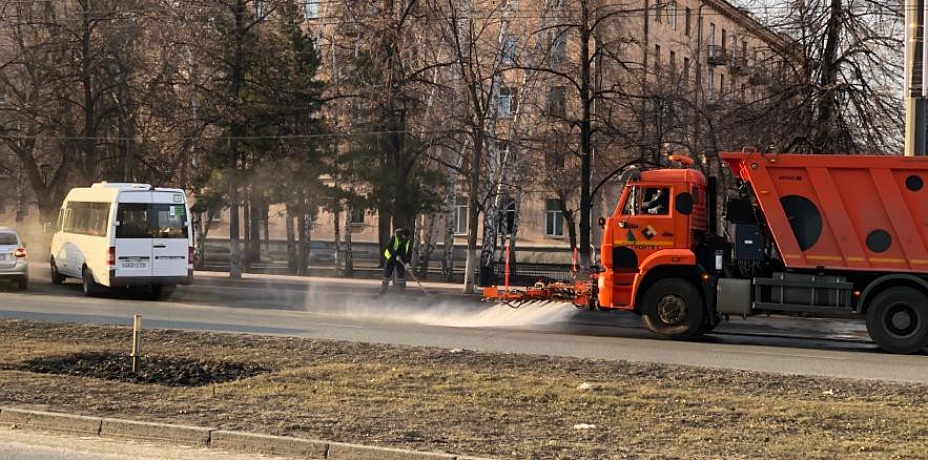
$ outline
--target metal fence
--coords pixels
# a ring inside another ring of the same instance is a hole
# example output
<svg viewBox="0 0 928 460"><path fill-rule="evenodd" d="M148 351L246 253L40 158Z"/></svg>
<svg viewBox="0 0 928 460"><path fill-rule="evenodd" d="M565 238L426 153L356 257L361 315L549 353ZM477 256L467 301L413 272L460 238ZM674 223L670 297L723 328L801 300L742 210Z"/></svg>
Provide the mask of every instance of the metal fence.
<svg viewBox="0 0 928 460"><path fill-rule="evenodd" d="M539 281L546 281L559 280L566 281L571 280L573 271L573 265L567 264L512 263L510 262L509 285L516 286L529 286ZM505 283L505 263L501 262L493 263L492 271L484 279L480 279L482 285L501 285Z"/></svg>

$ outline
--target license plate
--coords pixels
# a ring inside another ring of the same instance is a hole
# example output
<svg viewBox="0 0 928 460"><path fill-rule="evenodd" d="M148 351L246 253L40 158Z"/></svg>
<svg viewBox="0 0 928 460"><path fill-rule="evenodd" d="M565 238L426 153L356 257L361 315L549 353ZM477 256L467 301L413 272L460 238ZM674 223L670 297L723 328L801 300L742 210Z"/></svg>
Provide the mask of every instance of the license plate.
<svg viewBox="0 0 928 460"><path fill-rule="evenodd" d="M147 262L122 262L121 264L121 268L147 268Z"/></svg>
<svg viewBox="0 0 928 460"><path fill-rule="evenodd" d="M7 261L12 256L9 254L0 254L0 261Z"/></svg>

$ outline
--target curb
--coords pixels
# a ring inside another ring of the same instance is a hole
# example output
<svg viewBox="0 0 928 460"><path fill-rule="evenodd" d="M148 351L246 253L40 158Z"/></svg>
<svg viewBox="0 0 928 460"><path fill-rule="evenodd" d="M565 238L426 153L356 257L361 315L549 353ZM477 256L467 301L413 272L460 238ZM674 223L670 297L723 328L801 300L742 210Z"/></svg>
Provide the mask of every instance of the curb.
<svg viewBox="0 0 928 460"><path fill-rule="evenodd" d="M221 430L217 428L146 422L0 407L0 425L15 429L39 430L70 434L88 435L109 438L168 443L221 450L280 456L289 456L317 460L493 460L486 458L368 446L345 443Z"/></svg>

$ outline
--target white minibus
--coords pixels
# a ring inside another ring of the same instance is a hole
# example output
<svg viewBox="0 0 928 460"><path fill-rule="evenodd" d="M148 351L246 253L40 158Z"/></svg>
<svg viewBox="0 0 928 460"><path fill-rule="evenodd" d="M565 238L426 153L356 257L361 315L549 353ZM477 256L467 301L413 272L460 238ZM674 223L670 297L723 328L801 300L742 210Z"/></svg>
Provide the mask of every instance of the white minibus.
<svg viewBox="0 0 928 460"><path fill-rule="evenodd" d="M189 209L184 191L180 189L154 187L148 184L100 182L84 188L74 188L67 195L60 210L57 229L51 244L50 265L52 282L59 285L68 277L81 279L85 295L93 295L107 288L147 289L154 299L169 296L178 284L191 284L193 276L193 240Z"/></svg>

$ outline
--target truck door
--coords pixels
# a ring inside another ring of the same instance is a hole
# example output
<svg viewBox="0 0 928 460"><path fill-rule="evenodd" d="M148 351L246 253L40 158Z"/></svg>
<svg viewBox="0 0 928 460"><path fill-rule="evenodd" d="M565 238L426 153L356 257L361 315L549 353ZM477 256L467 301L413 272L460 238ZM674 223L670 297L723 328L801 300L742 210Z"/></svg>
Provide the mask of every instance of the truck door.
<svg viewBox="0 0 928 460"><path fill-rule="evenodd" d="M152 275L156 277L182 277L188 274L189 225L185 198L182 193L170 191L152 191L151 213L148 220L152 230L152 256L153 260Z"/></svg>
<svg viewBox="0 0 928 460"><path fill-rule="evenodd" d="M150 277L152 273L152 240L149 225L149 213L151 205L151 193L146 191L120 193L118 197L115 223L115 269L117 278L135 278Z"/></svg>
<svg viewBox="0 0 928 460"><path fill-rule="evenodd" d="M641 184L630 187L618 215L618 225L614 232L614 244L612 261L614 274L613 283L614 289L612 303L618 306L627 306L633 304L632 290L640 273L641 263L658 250L674 246L674 222L671 211L671 188L663 185L647 185Z"/></svg>
<svg viewBox="0 0 928 460"><path fill-rule="evenodd" d="M674 246L675 226L670 210L671 200L671 188L666 186L650 185L634 186L620 218L624 221L624 231L621 235L624 245L632 249L637 253L639 262L652 253L663 248L669 248Z"/></svg>

